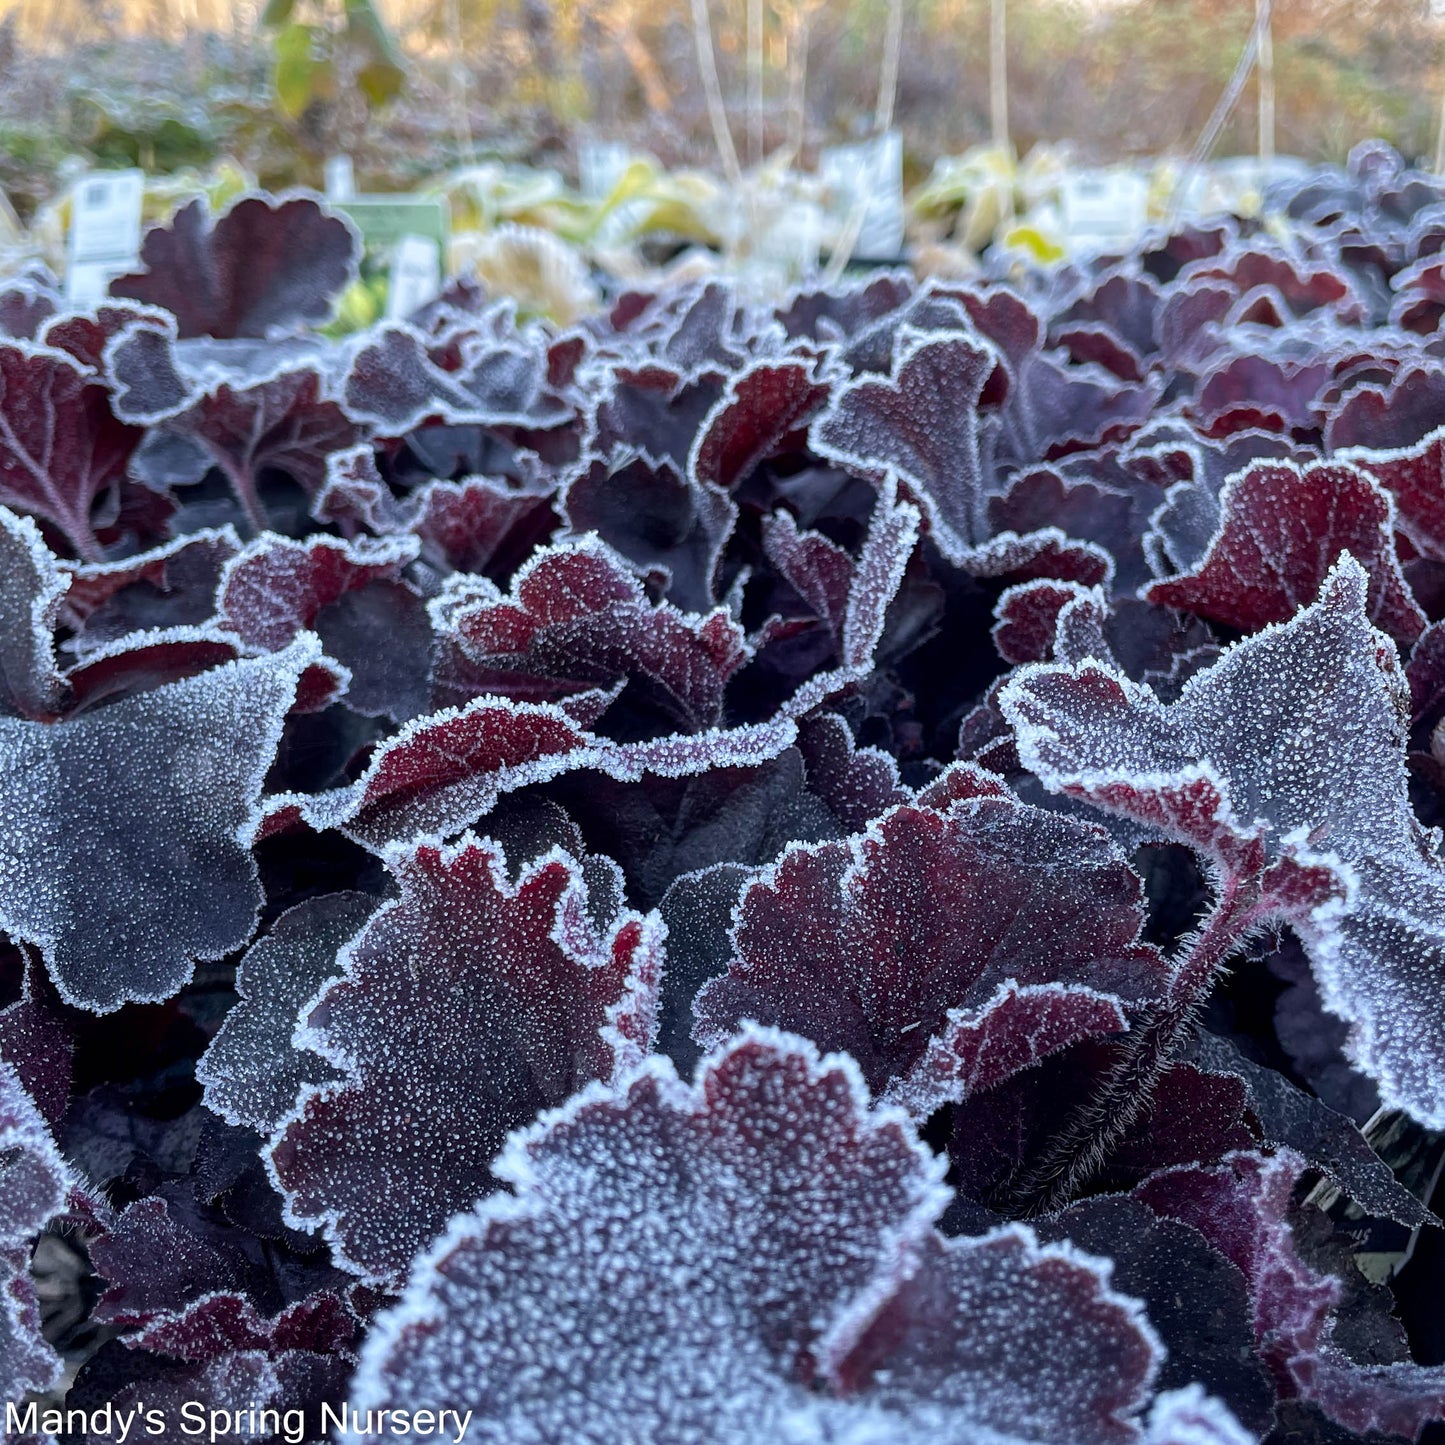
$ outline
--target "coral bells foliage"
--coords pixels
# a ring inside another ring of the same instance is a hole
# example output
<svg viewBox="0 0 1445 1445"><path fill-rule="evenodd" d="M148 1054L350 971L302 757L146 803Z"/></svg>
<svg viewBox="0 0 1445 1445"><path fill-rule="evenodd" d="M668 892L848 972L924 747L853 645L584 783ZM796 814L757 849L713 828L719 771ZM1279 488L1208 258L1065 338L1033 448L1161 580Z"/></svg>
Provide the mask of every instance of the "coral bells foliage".
<svg viewBox="0 0 1445 1445"><path fill-rule="evenodd" d="M1445 187L1374 146L1271 197L1278 225L1209 221L1046 275L1003 267L948 285L888 273L763 304L721 283L622 295L566 331L528 321L461 281L415 315L342 341L325 325L357 264L351 226L304 195L181 209L96 311L71 312L42 273L13 281L0 335L0 1381L15 1436L119 1439L116 1412L206 1403L246 1439L411 1439L442 1418L472 1441L804 1445L1319 1445L1445 1436L1441 1158L1445 1141L1445 363L1437 324Z"/></svg>

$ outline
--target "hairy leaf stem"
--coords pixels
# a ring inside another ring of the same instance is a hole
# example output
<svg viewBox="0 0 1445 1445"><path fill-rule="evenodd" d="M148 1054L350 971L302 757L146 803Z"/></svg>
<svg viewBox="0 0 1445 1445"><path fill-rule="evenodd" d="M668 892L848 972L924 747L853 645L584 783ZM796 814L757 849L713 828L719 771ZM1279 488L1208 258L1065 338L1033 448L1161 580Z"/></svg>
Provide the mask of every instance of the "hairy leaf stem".
<svg viewBox="0 0 1445 1445"><path fill-rule="evenodd" d="M1118 1045L1118 1056L1092 1095L1076 1109L1035 1159L1017 1169L1000 1192L1000 1201L1012 1213L1034 1214L1052 1211L1068 1203L1096 1175L1151 1106L1157 1084L1187 1037L1199 1009L1225 970L1228 959L1258 920L1261 890L1257 877L1230 876L1201 928L1188 940L1162 1000L1147 1011Z"/></svg>

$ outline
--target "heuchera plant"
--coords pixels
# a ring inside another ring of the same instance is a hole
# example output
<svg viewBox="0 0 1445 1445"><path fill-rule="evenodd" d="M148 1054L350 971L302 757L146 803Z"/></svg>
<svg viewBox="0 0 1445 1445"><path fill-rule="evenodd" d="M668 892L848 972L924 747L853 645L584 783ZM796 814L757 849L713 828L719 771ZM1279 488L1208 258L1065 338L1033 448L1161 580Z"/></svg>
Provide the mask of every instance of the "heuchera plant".
<svg viewBox="0 0 1445 1445"><path fill-rule="evenodd" d="M1369 146L1270 198L1284 229L1222 219L1149 236L1126 256L927 286L892 272L762 305L722 283L613 297L609 311L556 331L457 283L415 315L341 342L320 331L357 264L351 227L306 196L183 208L96 310L74 313L41 275L18 282L0 334L0 1385L15 1438L120 1440L119 1411L225 1410L230 1438L391 1440L440 1415L472 1441L736 1445L1322 1445L1445 1436L1445 858L1445 344L1439 332L1445 186Z"/></svg>

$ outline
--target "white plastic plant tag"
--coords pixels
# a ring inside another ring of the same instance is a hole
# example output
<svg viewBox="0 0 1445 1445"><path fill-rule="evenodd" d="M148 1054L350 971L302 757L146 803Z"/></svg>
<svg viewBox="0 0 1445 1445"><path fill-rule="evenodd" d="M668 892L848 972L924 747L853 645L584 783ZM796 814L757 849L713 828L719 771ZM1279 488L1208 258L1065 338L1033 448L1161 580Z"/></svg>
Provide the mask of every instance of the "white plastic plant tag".
<svg viewBox="0 0 1445 1445"><path fill-rule="evenodd" d="M413 234L401 236L396 245L390 274L385 313L387 320L396 320L408 316L434 298L441 289L441 265L440 248L434 239Z"/></svg>
<svg viewBox="0 0 1445 1445"><path fill-rule="evenodd" d="M1065 174L1062 189L1064 222L1071 247L1082 252L1130 244L1144 227L1147 217L1148 183L1142 174L1124 170L1086 170Z"/></svg>
<svg viewBox="0 0 1445 1445"><path fill-rule="evenodd" d="M107 299L110 282L134 269L135 258L125 262L87 261L70 262L66 269L65 292L67 301L74 305L87 307L100 304Z"/></svg>
<svg viewBox="0 0 1445 1445"><path fill-rule="evenodd" d="M326 198L332 201L349 201L356 197L353 162L351 156L342 154L331 157L324 164L324 187Z"/></svg>
<svg viewBox="0 0 1445 1445"><path fill-rule="evenodd" d="M104 296L110 279L135 267L139 260L144 172L138 169L95 173L79 180L72 194L67 263L66 298L73 302L90 302Z"/></svg>

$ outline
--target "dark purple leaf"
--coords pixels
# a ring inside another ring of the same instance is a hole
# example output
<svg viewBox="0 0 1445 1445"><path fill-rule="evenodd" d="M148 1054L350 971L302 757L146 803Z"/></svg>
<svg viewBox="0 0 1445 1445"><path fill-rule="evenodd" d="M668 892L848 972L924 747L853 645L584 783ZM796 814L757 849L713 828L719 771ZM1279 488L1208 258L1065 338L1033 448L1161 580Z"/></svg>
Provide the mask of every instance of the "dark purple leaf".
<svg viewBox="0 0 1445 1445"><path fill-rule="evenodd" d="M320 655L313 639L301 639L285 652L226 665L52 725L0 718L0 924L14 937L37 945L65 1001L104 1014L131 1000L161 1000L174 994L191 975L196 958L218 958L245 942L255 926L260 893L248 843L260 819L259 790L302 671Z"/></svg>
<svg viewBox="0 0 1445 1445"><path fill-rule="evenodd" d="M651 1047L662 958L660 921L629 912L594 921L582 872L569 856L555 851L526 866L513 885L497 844L469 836L450 849L428 841L386 855L402 896L379 910L338 957L340 976L323 987L297 1039L343 1076L339 1081L304 1085L291 1115L280 1121L269 1154L275 1179L287 1198L287 1221L296 1227L324 1226L339 1263L374 1281L396 1278L453 1214L497 1186L488 1169L508 1133L584 1086L641 1057Z"/></svg>
<svg viewBox="0 0 1445 1445"><path fill-rule="evenodd" d="M1411 1362L1358 1365L1335 1343L1333 1310L1342 1293L1339 1281L1318 1272L1299 1256L1289 1224L1291 1192L1305 1161L1287 1149L1270 1159L1251 1152L1235 1154L1213 1168L1190 1166L1157 1174L1134 1192L1157 1213L1193 1226L1242 1272L1250 1291L1256 1346L1281 1391L1315 1403L1346 1428L1362 1432L1375 1430L1412 1439L1426 1421L1445 1418L1445 1367L1421 1367Z"/></svg>
<svg viewBox="0 0 1445 1445"><path fill-rule="evenodd" d="M33 514L52 524L82 559L96 562L102 557L91 516L98 502L122 480L141 433L112 416L107 388L65 352L27 342L0 341L0 504Z"/></svg>
<svg viewBox="0 0 1445 1445"><path fill-rule="evenodd" d="M144 238L141 256L145 271L113 281L110 294L153 304L176 316L181 337L268 338L327 321L335 300L356 277L359 246L353 227L309 197L273 198L251 195L234 202L225 213L213 221L203 200L188 201L166 226L153 227Z"/></svg>
<svg viewBox="0 0 1445 1445"><path fill-rule="evenodd" d="M1283 461L1257 464L1229 479L1221 496L1221 523L1204 557L1191 573L1152 584L1145 595L1152 602L1189 611L1246 633L1286 620L1312 600L1341 552L1348 551L1369 573L1368 615L1372 621L1405 643L1415 641L1427 623L1402 577L1394 544L1395 510L1388 496L1360 469L1334 460L1303 467Z"/></svg>
<svg viewBox="0 0 1445 1445"><path fill-rule="evenodd" d="M941 1103L988 1087L1085 1035L1117 1032L1126 1027L1126 1008L1156 996L1166 975L1161 955L1138 938L1143 922L1141 883L1100 829L995 796L941 800L942 811L905 805L888 811L864 833L841 842L790 848L773 868L744 892L735 918L735 954L727 976L706 984L697 1000L697 1037L705 1046L718 1042L746 1018L808 1036L824 1048L846 1050L857 1060L870 1089L923 1118Z"/></svg>

